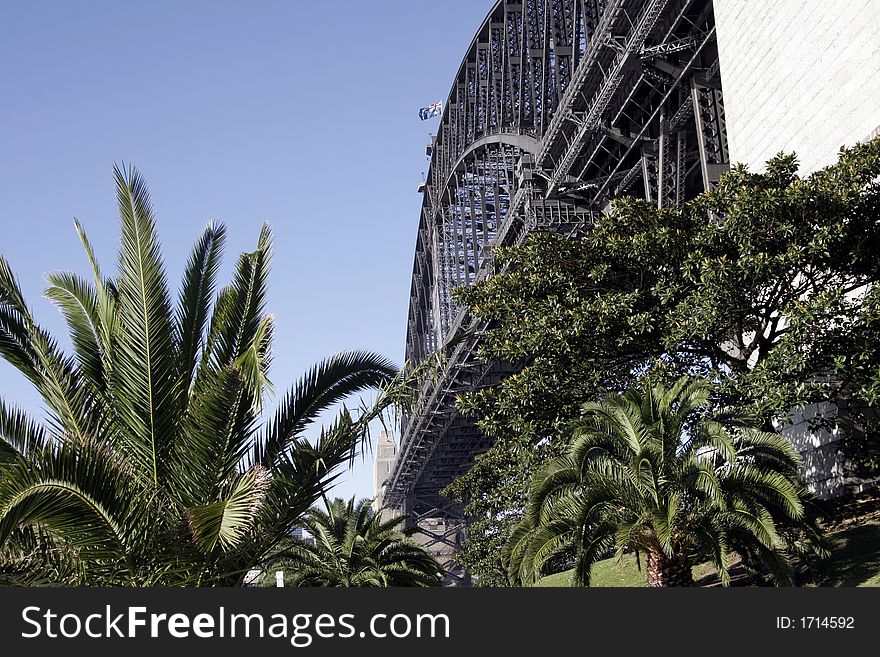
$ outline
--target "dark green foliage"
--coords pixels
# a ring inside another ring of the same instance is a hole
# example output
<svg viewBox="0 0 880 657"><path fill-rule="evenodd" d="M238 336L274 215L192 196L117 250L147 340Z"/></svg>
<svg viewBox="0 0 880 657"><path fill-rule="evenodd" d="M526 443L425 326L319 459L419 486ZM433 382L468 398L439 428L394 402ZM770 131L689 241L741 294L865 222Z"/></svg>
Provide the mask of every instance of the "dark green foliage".
<svg viewBox="0 0 880 657"><path fill-rule="evenodd" d="M311 534L311 539L290 539L290 545L270 568L284 567L286 585L304 587L344 587L439 586L442 569L425 550L411 539L412 529L404 530L400 528L405 518L401 516L383 518L382 513L374 513L370 506L372 500L347 501L338 498L326 503L326 510L312 508L305 516L303 527Z"/></svg>
<svg viewBox="0 0 880 657"><path fill-rule="evenodd" d="M779 155L759 175L738 167L722 178L717 188L680 208L659 209L643 201L622 199L579 239L536 234L521 248L499 250L496 257L511 264L507 273L457 291L458 298L474 315L494 322L481 353L483 359L526 363L526 368L496 389L482 389L461 397L460 409L478 418L481 429L496 443L478 462L477 467L446 490L464 503L477 521L461 558L477 574L494 582L497 563L490 559L504 539L495 530L520 514L530 475L547 459L543 452L559 454L558 438L583 404L610 392L622 392L643 376L668 383L685 374L704 376L718 384L719 402L755 419L765 429L787 418L791 409L829 399L847 411L816 417L816 425L835 426L847 437L848 452L868 472L876 470L879 442L876 418L867 409L878 401L880 383L880 138L842 152L839 163L801 179L794 156Z"/></svg>
<svg viewBox="0 0 880 657"><path fill-rule="evenodd" d="M711 416L710 386L705 380L682 377L671 388L647 384L584 406L584 416L573 423L572 439L565 456L552 460L535 478L524 519L512 532L505 554L512 582L532 584L542 575L545 562L560 551L575 546L573 584L589 586L592 566L614 549L619 557L631 550L646 556L649 586L691 585L691 566L708 558L719 572L723 584L729 584L728 564L734 550L771 574L777 584L791 584L793 575L792 554L806 553L808 546L797 529L816 534L805 520L805 507L814 503L798 477L799 458L789 443L776 433L762 432L729 415Z"/></svg>

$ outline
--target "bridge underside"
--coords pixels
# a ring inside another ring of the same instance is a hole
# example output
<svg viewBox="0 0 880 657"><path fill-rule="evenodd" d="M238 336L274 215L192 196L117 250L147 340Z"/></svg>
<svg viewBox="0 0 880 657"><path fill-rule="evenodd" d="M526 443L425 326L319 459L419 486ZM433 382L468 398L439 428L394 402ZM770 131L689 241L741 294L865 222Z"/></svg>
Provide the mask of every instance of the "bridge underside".
<svg viewBox="0 0 880 657"><path fill-rule="evenodd" d="M521 244L532 231L581 232L621 194L642 197L661 207L678 204L713 185L729 165L711 0L504 0L497 3L478 32L460 68L430 150L431 164L423 199L413 270L406 350L407 362L416 363L439 351L444 355L442 376L425 384L416 409L402 421L400 453L384 493L386 502L420 516L461 518L461 510L439 491L469 469L475 456L491 445L472 422L455 411L457 393L496 384L516 369L512 365L479 363L475 358L481 335L488 327L462 312L452 297L452 290L499 273L490 249L499 245Z"/></svg>

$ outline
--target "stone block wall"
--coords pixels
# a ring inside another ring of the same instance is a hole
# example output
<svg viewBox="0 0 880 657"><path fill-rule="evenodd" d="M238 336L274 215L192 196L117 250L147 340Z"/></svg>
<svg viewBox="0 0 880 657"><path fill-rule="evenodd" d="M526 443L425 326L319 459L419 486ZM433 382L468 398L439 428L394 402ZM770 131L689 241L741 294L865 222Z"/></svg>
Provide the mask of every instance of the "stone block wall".
<svg viewBox="0 0 880 657"><path fill-rule="evenodd" d="M771 157L781 151L799 153L803 171L812 171L835 161L839 147L870 138L880 126L880 0L714 0L717 35L731 161L744 163L757 170Z"/></svg>

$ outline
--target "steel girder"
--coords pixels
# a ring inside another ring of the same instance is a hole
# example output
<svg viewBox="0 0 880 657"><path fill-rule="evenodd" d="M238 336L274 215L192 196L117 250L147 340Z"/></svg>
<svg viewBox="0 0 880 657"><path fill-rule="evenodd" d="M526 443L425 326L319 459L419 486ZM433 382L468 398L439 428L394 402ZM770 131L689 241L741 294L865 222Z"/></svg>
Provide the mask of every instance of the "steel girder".
<svg viewBox="0 0 880 657"><path fill-rule="evenodd" d="M451 291L499 273L491 247L521 243L534 230L551 230L570 235L586 229L617 195L632 194L663 206L678 204L713 184L729 165L711 0L501 0L493 7L467 51L449 95L437 134L430 145L431 163L424 191L414 260L407 333L406 362L416 363L438 352L446 355L440 376L425 383L415 409L402 419L399 456L385 489L385 501L414 513L461 517L461 510L438 492L470 467L475 456L491 445L470 420L455 412L455 396L463 391L496 384L518 367L514 364L483 364L474 358L482 336L489 327L460 311Z"/></svg>

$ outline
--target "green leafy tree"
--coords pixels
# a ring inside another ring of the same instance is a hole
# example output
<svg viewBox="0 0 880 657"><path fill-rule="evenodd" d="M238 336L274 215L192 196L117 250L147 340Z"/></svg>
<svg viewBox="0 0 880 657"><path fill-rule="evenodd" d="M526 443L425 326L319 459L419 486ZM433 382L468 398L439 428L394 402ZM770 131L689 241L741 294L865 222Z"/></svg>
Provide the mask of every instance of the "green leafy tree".
<svg viewBox="0 0 880 657"><path fill-rule="evenodd" d="M678 208L661 209L640 200L618 199L612 210L576 239L536 233L523 247L497 250L497 258L510 264L506 273L457 291L458 298L472 315L493 322L479 355L483 360L525 363L525 367L496 388L480 389L460 397L460 410L478 418L481 430L494 440L494 447L477 459L477 466L447 489L475 519L460 560L484 581L499 584L497 555L509 529L521 514L530 476L562 449L559 439L584 402L596 400L608 392L622 392L646 374L669 382L684 374L703 375L719 383L722 402L754 417L765 430L787 417L791 409L829 400L831 413L816 418L817 425L834 426L847 438L848 451L868 473L876 471L880 444L876 418L870 410L880 396L880 138L841 152L839 162L804 178L797 175L796 157L780 155L769 162L764 173L751 173L740 165L722 178L717 188Z"/></svg>
<svg viewBox="0 0 880 657"><path fill-rule="evenodd" d="M122 232L116 277L104 277L81 225L76 227L92 268L92 281L67 271L49 274L46 296L58 306L69 328L74 353L68 356L36 322L5 259L0 258L0 354L29 380L44 401L47 418L42 424L8 403L0 402L0 572L5 582L105 585L240 585L247 571L271 557L295 524L331 483L365 437L368 422L394 400L395 367L386 359L368 352L344 352L314 365L282 398L276 412L261 425L269 383L273 321L265 309L271 250L271 232L264 226L255 251L240 256L231 283L217 291L216 279L225 237L224 226L209 224L193 248L176 302L170 297L147 188L138 172L114 170ZM384 385L377 404L354 416L345 409L315 442L307 440L304 432L323 413L352 394Z"/></svg>
<svg viewBox="0 0 880 657"><path fill-rule="evenodd" d="M364 499L356 503L353 497L348 502L338 498L326 503L326 511L313 507L306 515L302 525L311 535L311 539L291 539L291 544L278 564L285 572L285 584L302 587L416 587L440 586L442 568L424 549L410 538L412 531L399 529L405 517L397 516L383 519L383 513L373 513L370 500Z"/></svg>
<svg viewBox="0 0 880 657"><path fill-rule="evenodd" d="M723 584L729 584L728 564L731 550L737 550L751 562L767 569L778 584L791 584L793 573L791 554L808 549L795 532L800 524L809 531L804 509L812 500L798 477L799 457L790 444L778 434L763 432L727 417L728 426L710 417L710 385L705 380L682 377L670 388L647 384L584 406L584 416L573 423L572 440L565 456L551 461L535 480L524 520L514 529L505 553L514 582L534 582L547 560L562 549L573 546L576 550L572 584L588 586L592 565L615 548L619 558L627 550L646 555L648 586L685 586L693 584L691 567L707 556L718 570Z"/></svg>

